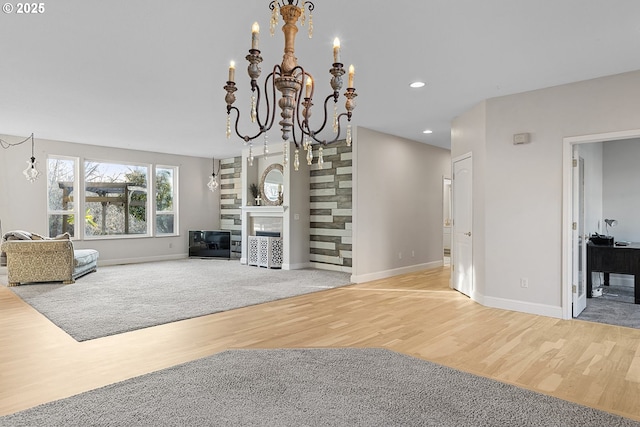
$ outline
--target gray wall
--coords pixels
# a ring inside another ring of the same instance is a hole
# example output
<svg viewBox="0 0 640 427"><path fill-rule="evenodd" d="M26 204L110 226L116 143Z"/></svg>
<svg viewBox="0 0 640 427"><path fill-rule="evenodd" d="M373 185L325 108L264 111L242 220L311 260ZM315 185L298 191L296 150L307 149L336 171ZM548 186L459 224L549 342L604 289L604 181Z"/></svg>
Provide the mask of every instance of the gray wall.
<svg viewBox="0 0 640 427"><path fill-rule="evenodd" d="M442 226L443 216L443 177L450 177L451 162L450 151L363 128L358 126L355 137L353 172L354 177L353 212L353 281L360 282L442 265L443 259Z"/></svg>
<svg viewBox="0 0 640 427"><path fill-rule="evenodd" d="M486 305L562 317L562 204L563 138L640 128L640 71L628 73L483 101L486 121L476 120L479 111L475 108L455 119L452 128L452 157L472 151L474 158L474 267L479 295L475 299ZM513 134L529 132L532 137L530 144L516 146L512 144ZM523 277L529 278L529 288L521 288L518 280ZM469 135L479 135L474 145L464 138ZM476 159L484 159L485 165L480 170L476 169ZM476 197L476 188L484 190L484 196Z"/></svg>
<svg viewBox="0 0 640 427"><path fill-rule="evenodd" d="M99 265L168 259L186 257L188 253L188 240L187 231L191 229L218 229L220 225L219 202L219 192L211 193L206 185L211 172L211 159L120 149L50 140L38 139L36 134L35 155L39 169L43 175L34 183L29 183L24 177L22 173L31 154L30 144L26 143L19 146L0 150L0 218L3 232L15 229L22 229L47 235L47 198L46 161L48 154L79 157L81 162L86 158L108 161L136 162L179 166L179 236L138 238L111 238L107 240L99 240L73 241L76 248L96 248L100 253ZM23 137L0 135L2 139L9 141L20 141Z"/></svg>
<svg viewBox="0 0 640 427"><path fill-rule="evenodd" d="M603 155L603 218L610 218L618 220L618 225L614 228L609 227L609 233L614 236L616 240L625 240L640 243L640 138L632 140L610 141L604 142Z"/></svg>

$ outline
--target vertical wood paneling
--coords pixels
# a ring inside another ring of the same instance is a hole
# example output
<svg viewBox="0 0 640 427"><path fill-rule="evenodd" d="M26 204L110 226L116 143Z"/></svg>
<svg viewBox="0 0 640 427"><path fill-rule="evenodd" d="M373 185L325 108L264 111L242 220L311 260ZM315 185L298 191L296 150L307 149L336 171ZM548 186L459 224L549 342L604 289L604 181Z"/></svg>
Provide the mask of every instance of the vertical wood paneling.
<svg viewBox="0 0 640 427"><path fill-rule="evenodd" d="M241 247L241 214L242 200L241 177L242 168L243 164L241 156L220 160L220 219L221 229L231 231L232 251L239 254Z"/></svg>

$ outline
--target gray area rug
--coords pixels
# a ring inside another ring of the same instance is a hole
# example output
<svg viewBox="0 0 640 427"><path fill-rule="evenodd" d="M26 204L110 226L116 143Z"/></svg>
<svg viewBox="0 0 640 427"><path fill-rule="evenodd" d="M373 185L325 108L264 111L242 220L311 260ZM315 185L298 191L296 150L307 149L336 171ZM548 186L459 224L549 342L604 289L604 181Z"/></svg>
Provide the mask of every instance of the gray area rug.
<svg viewBox="0 0 640 427"><path fill-rule="evenodd" d="M78 341L82 341L261 303L350 284L350 277L348 273L310 269L285 271L242 265L237 261L206 259L185 259L180 260L101 267L95 272L79 278L73 285L63 285L58 283L44 284L30 284L9 288L21 298ZM5 276L0 278L6 287L7 281Z"/></svg>
<svg viewBox="0 0 640 427"><path fill-rule="evenodd" d="M567 427L640 426L638 422L600 411L383 349L295 349L291 350L233 350L128 380L0 418L0 426L317 426L436 426L440 427L481 426L562 426Z"/></svg>
<svg viewBox="0 0 640 427"><path fill-rule="evenodd" d="M603 286L603 296L587 299L587 307L576 319L634 328L640 328L640 304L634 304L634 287L625 285L614 285L610 286Z"/></svg>

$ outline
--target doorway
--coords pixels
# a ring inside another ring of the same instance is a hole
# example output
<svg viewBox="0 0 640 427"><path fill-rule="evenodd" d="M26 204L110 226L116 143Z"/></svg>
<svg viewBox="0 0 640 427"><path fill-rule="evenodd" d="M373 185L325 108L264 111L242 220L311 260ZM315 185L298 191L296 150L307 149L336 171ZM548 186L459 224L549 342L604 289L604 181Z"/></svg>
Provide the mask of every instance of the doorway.
<svg viewBox="0 0 640 427"><path fill-rule="evenodd" d="M576 137L567 137L563 139L563 223L562 246L563 251L562 276L562 296L563 318L568 319L574 317L574 304L578 303L581 279L584 279L584 274L581 275L580 270L586 270L583 252L588 233L593 231L593 224L589 223L585 228L584 216L579 214L580 204L574 202L580 198L580 187L575 180L581 179L579 173L575 173L574 162L574 149L581 144L597 143L640 138L640 129L634 130L587 135ZM578 314L582 307L578 306ZM577 250L581 245L583 250ZM588 305L585 294L585 304ZM575 166L579 167L579 160ZM583 232L577 232L582 228ZM601 226L600 221L597 228Z"/></svg>

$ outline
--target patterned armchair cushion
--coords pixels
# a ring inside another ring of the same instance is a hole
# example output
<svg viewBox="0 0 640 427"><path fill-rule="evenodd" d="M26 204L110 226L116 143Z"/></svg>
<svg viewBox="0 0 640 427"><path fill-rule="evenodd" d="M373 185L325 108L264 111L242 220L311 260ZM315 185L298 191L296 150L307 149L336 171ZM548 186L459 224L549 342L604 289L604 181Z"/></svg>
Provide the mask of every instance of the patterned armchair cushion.
<svg viewBox="0 0 640 427"><path fill-rule="evenodd" d="M7 241L12 240L32 240L32 233L26 231L20 230L14 230L8 232L3 236L3 240Z"/></svg>

